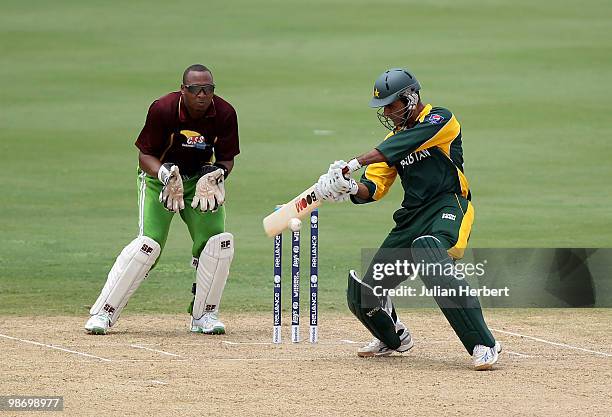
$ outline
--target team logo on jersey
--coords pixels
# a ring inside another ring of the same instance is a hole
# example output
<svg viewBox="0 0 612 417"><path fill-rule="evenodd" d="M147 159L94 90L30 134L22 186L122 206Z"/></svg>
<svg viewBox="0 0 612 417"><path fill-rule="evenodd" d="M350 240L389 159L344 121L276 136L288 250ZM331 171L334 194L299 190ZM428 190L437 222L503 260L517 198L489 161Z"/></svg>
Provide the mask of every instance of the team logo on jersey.
<svg viewBox="0 0 612 417"><path fill-rule="evenodd" d="M434 124L440 124L443 120L444 122L444 117L441 116L437 114L431 114L427 120L429 123Z"/></svg>
<svg viewBox="0 0 612 417"><path fill-rule="evenodd" d="M183 146L188 147L194 147L199 144L204 144L205 142L205 137L199 133L194 131L188 130L181 130L180 133L184 136L186 137L186 141L183 145Z"/></svg>

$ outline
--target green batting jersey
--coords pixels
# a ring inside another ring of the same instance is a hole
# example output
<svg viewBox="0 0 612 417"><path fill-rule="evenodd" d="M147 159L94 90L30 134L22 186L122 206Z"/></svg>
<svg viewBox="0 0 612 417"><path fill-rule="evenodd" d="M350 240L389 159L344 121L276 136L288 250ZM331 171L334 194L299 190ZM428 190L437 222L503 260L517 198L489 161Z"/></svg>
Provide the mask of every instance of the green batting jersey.
<svg viewBox="0 0 612 417"><path fill-rule="evenodd" d="M433 107L428 104L418 116L416 126L391 132L376 149L384 155L387 162L377 163L367 166L360 180L370 190L370 196L366 201L353 197L353 202L359 204L378 200L384 197L395 180L399 175L404 191L402 206L409 209L421 206L443 194L454 193L470 199L469 185L463 171L463 156L460 124L450 111L441 107Z"/></svg>

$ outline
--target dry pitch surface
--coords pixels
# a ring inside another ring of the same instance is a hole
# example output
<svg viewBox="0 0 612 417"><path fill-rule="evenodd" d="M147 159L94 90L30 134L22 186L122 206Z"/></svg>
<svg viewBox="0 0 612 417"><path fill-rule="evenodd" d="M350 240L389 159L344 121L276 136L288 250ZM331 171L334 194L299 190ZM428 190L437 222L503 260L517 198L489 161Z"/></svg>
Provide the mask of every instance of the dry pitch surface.
<svg viewBox="0 0 612 417"><path fill-rule="evenodd" d="M287 327L283 345L271 345L271 314L224 314L228 335L208 336L187 333L185 316L151 316L125 315L109 336L89 336L82 331L85 318L64 317L46 318L0 317L0 395L63 395L65 400L64 416L145 416L278 415L315 416L348 415L482 416L489 415L610 415L612 383L612 310L499 310L487 311L488 322L505 349L495 371L477 372L471 370L470 359L439 312L431 310L406 311L401 314L413 333L416 345L409 353L385 358L360 359L355 354L356 347L370 338L356 320L348 316L325 314L321 316L320 344L290 344ZM15 416L52 414L18 412ZM303 326L302 335L307 336L307 326ZM0 411L0 417L12 414Z"/></svg>

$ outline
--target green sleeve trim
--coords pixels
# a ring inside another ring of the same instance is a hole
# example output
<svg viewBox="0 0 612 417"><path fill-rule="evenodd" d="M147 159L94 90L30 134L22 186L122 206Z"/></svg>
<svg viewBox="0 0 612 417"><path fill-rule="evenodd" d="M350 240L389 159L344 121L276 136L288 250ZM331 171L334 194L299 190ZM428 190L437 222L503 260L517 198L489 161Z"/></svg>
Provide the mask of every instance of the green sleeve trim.
<svg viewBox="0 0 612 417"><path fill-rule="evenodd" d="M360 182L365 185L368 189L369 193L369 195L368 199L362 199L357 197L353 195L350 196L351 201L355 204L364 204L376 201L372 197L374 194L376 190L376 186L373 182L369 180L363 175L361 176Z"/></svg>

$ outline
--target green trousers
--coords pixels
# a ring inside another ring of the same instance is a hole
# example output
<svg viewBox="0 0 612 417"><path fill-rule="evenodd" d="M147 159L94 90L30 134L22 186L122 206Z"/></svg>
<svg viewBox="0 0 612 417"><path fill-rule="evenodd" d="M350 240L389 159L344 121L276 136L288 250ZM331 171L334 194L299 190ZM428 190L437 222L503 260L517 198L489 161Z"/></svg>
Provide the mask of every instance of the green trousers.
<svg viewBox="0 0 612 417"><path fill-rule="evenodd" d="M158 242L163 251L169 233L170 225L175 213L166 210L159 200L162 184L157 178L150 176L139 170L138 180L139 228L139 235L144 235ZM199 207L194 210L191 206L198 178L183 179L185 208L178 213L187 226L190 235L193 243L192 248L192 254L193 258L199 258L200 254L210 237L225 231L225 207L221 206L216 212L201 212Z"/></svg>
<svg viewBox="0 0 612 417"><path fill-rule="evenodd" d="M387 263L392 262L397 253L401 253L402 257L410 258L414 240L423 236L432 236L439 241L450 257L456 260L462 257L468 242L474 217L474 210L470 201L457 194L445 194L416 209L410 209L401 208L393 214L396 225L390 232L372 261L364 277L364 281L372 286L381 286L385 288L394 288L406 278L389 277L377 282L373 280L372 268L375 263ZM475 345L480 344L492 347L495 341L484 320L478 299L474 297L463 301L461 305L469 305L469 308L457 307L445 308L443 302L440 308L468 352L471 354Z"/></svg>

